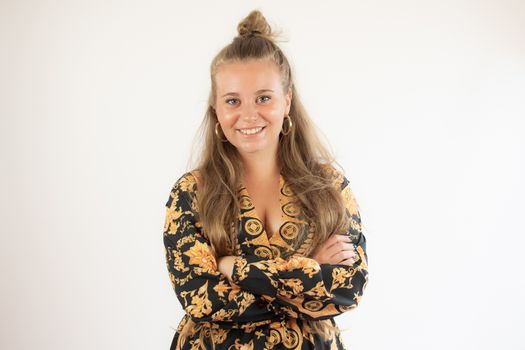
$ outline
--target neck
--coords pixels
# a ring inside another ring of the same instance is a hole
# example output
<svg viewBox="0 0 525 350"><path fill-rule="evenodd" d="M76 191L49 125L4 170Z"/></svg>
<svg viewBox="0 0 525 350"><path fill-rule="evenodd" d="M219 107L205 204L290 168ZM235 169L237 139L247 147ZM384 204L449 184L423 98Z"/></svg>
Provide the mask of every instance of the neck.
<svg viewBox="0 0 525 350"><path fill-rule="evenodd" d="M271 179L280 174L280 169L277 162L277 153L273 152L270 154L262 154L258 152L253 153L241 155L243 164L243 175L245 178L249 178L256 181L263 181L267 179Z"/></svg>

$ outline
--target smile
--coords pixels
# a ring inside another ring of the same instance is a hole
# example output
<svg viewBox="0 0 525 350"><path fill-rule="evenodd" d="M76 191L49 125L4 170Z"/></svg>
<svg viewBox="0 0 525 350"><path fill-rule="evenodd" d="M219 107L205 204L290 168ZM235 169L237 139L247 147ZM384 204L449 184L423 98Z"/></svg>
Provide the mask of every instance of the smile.
<svg viewBox="0 0 525 350"><path fill-rule="evenodd" d="M259 128L243 129L238 129L238 131L244 135L251 135L260 133L265 127L257 127Z"/></svg>

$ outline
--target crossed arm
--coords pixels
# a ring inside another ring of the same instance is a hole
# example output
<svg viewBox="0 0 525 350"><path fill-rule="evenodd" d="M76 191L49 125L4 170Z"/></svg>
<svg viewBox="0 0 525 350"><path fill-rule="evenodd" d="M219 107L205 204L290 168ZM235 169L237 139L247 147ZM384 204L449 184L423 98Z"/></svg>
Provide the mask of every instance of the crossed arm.
<svg viewBox="0 0 525 350"><path fill-rule="evenodd" d="M211 251L209 243L202 234L196 218L194 207L185 183L186 179L182 176L173 187L167 206L164 234L167 266L174 290L185 311L197 322L211 321L216 322L251 322L273 318L277 314L284 314L290 317L309 319L323 319L335 316L356 307L360 300L368 278L366 244L366 239L361 230L361 221L354 197L345 177L342 188L345 205L352 217L352 224L346 236L354 246L356 254L353 264L320 264L314 259L298 256L292 256L288 258L264 259L257 256L229 256L215 259Z"/></svg>

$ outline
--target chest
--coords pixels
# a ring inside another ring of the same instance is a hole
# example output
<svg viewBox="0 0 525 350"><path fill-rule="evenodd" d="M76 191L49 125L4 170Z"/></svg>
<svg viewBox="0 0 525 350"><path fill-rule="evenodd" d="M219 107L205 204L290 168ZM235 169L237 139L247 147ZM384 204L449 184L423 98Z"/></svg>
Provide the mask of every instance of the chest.
<svg viewBox="0 0 525 350"><path fill-rule="evenodd" d="M282 213L280 197L280 188L279 183L264 184L251 184L247 183L245 186L248 192L254 207L257 216L262 222L269 238L274 234L277 233L283 222L283 218Z"/></svg>

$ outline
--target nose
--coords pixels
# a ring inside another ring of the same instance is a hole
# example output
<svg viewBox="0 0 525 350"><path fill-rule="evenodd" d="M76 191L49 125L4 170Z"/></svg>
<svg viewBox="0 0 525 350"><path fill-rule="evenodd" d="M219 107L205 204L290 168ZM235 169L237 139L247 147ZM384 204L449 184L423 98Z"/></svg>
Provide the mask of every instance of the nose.
<svg viewBox="0 0 525 350"><path fill-rule="evenodd" d="M251 103L245 103L243 108L241 112L241 118L246 121L249 122L253 122L257 120L259 118L258 113L257 107L255 104Z"/></svg>

